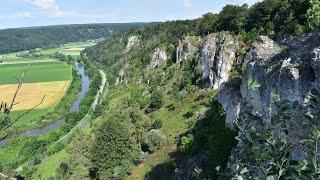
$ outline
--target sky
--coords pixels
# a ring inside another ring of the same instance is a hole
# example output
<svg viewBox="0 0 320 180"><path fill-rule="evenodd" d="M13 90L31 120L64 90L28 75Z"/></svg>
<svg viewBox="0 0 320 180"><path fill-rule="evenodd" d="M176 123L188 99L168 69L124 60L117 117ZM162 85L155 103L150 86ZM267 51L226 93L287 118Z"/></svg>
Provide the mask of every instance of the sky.
<svg viewBox="0 0 320 180"><path fill-rule="evenodd" d="M208 12L218 13L226 4L241 4L246 3L251 5L259 0L0 0L0 29L21 27L42 26L48 25L67 24L105 23L145 22L155 22L171 20L186 19L192 19L197 18Z"/></svg>

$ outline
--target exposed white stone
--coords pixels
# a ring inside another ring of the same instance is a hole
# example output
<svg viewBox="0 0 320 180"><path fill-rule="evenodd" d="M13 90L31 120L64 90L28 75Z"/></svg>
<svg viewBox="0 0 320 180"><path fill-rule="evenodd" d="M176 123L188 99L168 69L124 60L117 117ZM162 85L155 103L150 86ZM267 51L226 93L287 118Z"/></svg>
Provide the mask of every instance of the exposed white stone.
<svg viewBox="0 0 320 180"><path fill-rule="evenodd" d="M296 68L290 68L290 72L294 79L297 80L299 79L300 75L299 74L299 70Z"/></svg>
<svg viewBox="0 0 320 180"><path fill-rule="evenodd" d="M159 48L156 48L154 52L150 61L150 65L152 68L156 68L160 66L160 64L168 59L167 55L165 51Z"/></svg>
<svg viewBox="0 0 320 180"><path fill-rule="evenodd" d="M120 70L117 78L116 81L115 85L118 85L123 83L127 83L127 77L126 73L127 65L125 65L125 67Z"/></svg>
<svg viewBox="0 0 320 180"><path fill-rule="evenodd" d="M126 47L124 51L124 53L126 53L130 51L133 47L139 45L140 41L139 37L137 36L130 36L128 39Z"/></svg>
<svg viewBox="0 0 320 180"><path fill-rule="evenodd" d="M197 64L201 66L202 72L202 78L204 82L204 86L215 89L219 89L223 83L227 82L233 65L236 59L236 52L238 44L236 40L230 35L223 34L219 36L220 35L214 34L206 36L203 44L203 48L201 50L201 57Z"/></svg>

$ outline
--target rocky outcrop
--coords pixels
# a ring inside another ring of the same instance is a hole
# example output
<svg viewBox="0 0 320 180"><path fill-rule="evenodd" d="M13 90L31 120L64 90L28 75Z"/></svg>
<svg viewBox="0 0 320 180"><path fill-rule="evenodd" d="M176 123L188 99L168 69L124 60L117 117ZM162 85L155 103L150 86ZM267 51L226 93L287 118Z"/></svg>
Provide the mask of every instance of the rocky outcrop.
<svg viewBox="0 0 320 180"><path fill-rule="evenodd" d="M142 74L139 78L137 82L137 84L149 84L149 81L145 75L146 74Z"/></svg>
<svg viewBox="0 0 320 180"><path fill-rule="evenodd" d="M150 61L149 66L153 68L156 68L160 66L160 64L168 59L167 55L165 51L159 48L157 48L155 49Z"/></svg>
<svg viewBox="0 0 320 180"><path fill-rule="evenodd" d="M116 80L115 86L116 85L123 84L123 83L127 84L128 83L127 80L128 82L127 77L127 68L128 66L127 65L119 71L118 76Z"/></svg>
<svg viewBox="0 0 320 180"><path fill-rule="evenodd" d="M309 96L312 89L320 89L320 33L315 33L307 36L299 37L284 41L280 45L266 37L262 36L260 42L254 44L251 49L245 56L244 60L246 67L244 75L242 78L237 77L231 81L224 84L218 96L218 100L223 106L227 114L226 124L231 127L238 116L247 114L247 117L243 123L249 128L254 127L258 133L266 133L266 124L270 123L272 117L278 114L279 110L285 111L286 117L281 120L286 130L286 137L290 145L294 147L292 155L292 159L302 160L304 156L301 146L294 146L310 133L311 125L302 122L301 117L307 113L309 101ZM240 154L245 154L239 146L234 149L231 157L229 163L232 163L240 160L245 162L250 160ZM279 108L279 105L286 108ZM249 116L248 112L252 113Z"/></svg>
<svg viewBox="0 0 320 180"><path fill-rule="evenodd" d="M201 51L200 56L197 61L197 68L202 71L202 76L203 86L215 89L218 89L221 85L223 83L227 81L234 62L236 61L236 52L238 47L238 43L235 37L225 34L212 34L205 37L203 42Z"/></svg>
<svg viewBox="0 0 320 180"><path fill-rule="evenodd" d="M218 95L217 99L223 106L226 112L226 118L225 122L227 126L231 127L233 124L234 120L238 118L240 111L242 97L240 91L240 87L242 82L242 78L240 77L235 77L229 82L224 84Z"/></svg>
<svg viewBox="0 0 320 180"><path fill-rule="evenodd" d="M260 43L255 43L249 52L245 56L244 62L248 63L239 90L239 87L225 85L220 92L218 99L227 112L227 120L228 124L231 124L240 112L239 109L239 103L243 104L245 100L248 103L241 109L251 109L258 112L262 118L267 119L277 112L270 109L279 98L283 102L296 105L294 114L301 114L301 111L295 110L299 107L303 108L307 96L313 88L319 89L319 78L320 74L319 69L319 56L318 51L320 43L316 41L320 39L320 34L314 34L300 39L297 38L286 41L282 44L283 48L282 47L266 37L262 36ZM256 88L249 87L252 83L257 84ZM228 94L232 94L232 96L228 96ZM276 96L278 99L274 99ZM236 111L237 113L233 115Z"/></svg>
<svg viewBox="0 0 320 180"><path fill-rule="evenodd" d="M179 45L176 50L176 57L177 63L179 63L181 67L183 63L187 58L194 56L198 51L198 47L197 47L201 41L201 38L197 37L193 37L189 36L183 40L179 41Z"/></svg>
<svg viewBox="0 0 320 180"><path fill-rule="evenodd" d="M139 45L140 41L139 37L137 36L130 36L128 39L126 47L124 51L124 53L128 53L133 47Z"/></svg>

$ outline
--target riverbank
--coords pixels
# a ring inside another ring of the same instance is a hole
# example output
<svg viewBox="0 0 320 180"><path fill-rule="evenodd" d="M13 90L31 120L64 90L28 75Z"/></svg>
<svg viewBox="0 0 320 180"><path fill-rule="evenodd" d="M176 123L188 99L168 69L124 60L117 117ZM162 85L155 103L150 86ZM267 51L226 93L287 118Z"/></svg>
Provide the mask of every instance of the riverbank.
<svg viewBox="0 0 320 180"><path fill-rule="evenodd" d="M48 149L52 149L52 152L47 152L49 153L44 154L43 159L41 159L41 163L35 167L37 171L33 174L33 178L40 178L47 179L52 176L55 172L55 170L62 161L66 160L69 155L65 147L72 142L76 136L80 134L88 128L93 117L93 111L89 111L84 118L81 119L75 127L70 130L67 134L62 137L57 141L51 145ZM102 70L99 70L101 77L101 83L95 97L95 101L92 104L91 108L94 110L101 103L105 96L108 90L108 87L106 75ZM18 169L16 169L21 172L24 167L31 164L26 164ZM50 168L46 167L50 166Z"/></svg>
<svg viewBox="0 0 320 180"><path fill-rule="evenodd" d="M71 106L74 110L74 105L72 105L72 102L76 101L77 97L77 92L81 90L81 84L80 79L77 72L79 72L80 76L80 70L76 67L77 71L73 69L72 72L72 81L65 95L57 105L53 108L40 116L34 118L32 122L37 122L31 124L26 122L21 128L17 128L21 121L25 121L22 119L13 125L14 131L8 131L6 137L0 140L0 148L4 147L8 142L11 137L20 136L18 135L35 136L40 135L51 130L61 126L65 121L63 117L70 112L66 109L71 109ZM58 121L60 123L54 123ZM84 70L81 72L84 73ZM79 104L78 106L77 108L79 108Z"/></svg>

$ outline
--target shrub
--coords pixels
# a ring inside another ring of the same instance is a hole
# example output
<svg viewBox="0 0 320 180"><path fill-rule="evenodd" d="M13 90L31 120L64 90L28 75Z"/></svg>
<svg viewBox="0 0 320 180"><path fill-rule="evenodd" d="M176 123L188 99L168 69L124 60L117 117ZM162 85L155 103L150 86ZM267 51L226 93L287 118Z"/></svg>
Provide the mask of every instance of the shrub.
<svg viewBox="0 0 320 180"><path fill-rule="evenodd" d="M164 143L164 140L165 138L163 134L160 130L151 130L148 135L147 137L146 144L148 147L149 151L153 152L160 148Z"/></svg>
<svg viewBox="0 0 320 180"><path fill-rule="evenodd" d="M189 136L185 136L181 138L181 143L179 148L181 152L185 153L189 155L193 154L195 152L196 148L195 149L194 139L193 135L187 135Z"/></svg>
<svg viewBox="0 0 320 180"><path fill-rule="evenodd" d="M31 139L27 141L26 141L22 147L19 153L19 155L21 159L25 160L35 155L45 151L45 145L46 145L44 141L35 139Z"/></svg>
<svg viewBox="0 0 320 180"><path fill-rule="evenodd" d="M161 129L163 125L163 121L160 119L156 119L152 126L154 130L155 129Z"/></svg>
<svg viewBox="0 0 320 180"><path fill-rule="evenodd" d="M60 164L56 170L56 176L61 178L64 179L69 176L72 172L71 166L67 163L65 162L64 162L60 163Z"/></svg>
<svg viewBox="0 0 320 180"><path fill-rule="evenodd" d="M183 114L183 117L187 119L191 118L194 114L192 111L188 111L187 113Z"/></svg>
<svg viewBox="0 0 320 180"><path fill-rule="evenodd" d="M170 104L165 107L169 110L167 111L175 111L176 108L175 108L174 104Z"/></svg>
<svg viewBox="0 0 320 180"><path fill-rule="evenodd" d="M153 90L151 96L151 101L147 109L146 110L147 114L148 113L155 111L159 109L163 106L164 102L163 101L163 95L161 91L160 93L160 91L156 89L157 90Z"/></svg>

